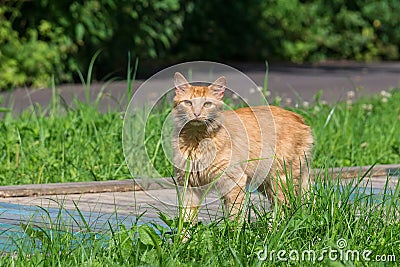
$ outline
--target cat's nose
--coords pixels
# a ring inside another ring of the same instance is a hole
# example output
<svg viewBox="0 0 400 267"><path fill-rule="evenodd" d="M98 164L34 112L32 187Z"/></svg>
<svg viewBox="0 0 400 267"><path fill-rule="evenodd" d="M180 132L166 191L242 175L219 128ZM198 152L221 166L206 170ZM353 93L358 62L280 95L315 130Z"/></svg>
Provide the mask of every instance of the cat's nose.
<svg viewBox="0 0 400 267"><path fill-rule="evenodd" d="M196 113L198 112L195 112L193 113L196 118L200 116L200 112Z"/></svg>

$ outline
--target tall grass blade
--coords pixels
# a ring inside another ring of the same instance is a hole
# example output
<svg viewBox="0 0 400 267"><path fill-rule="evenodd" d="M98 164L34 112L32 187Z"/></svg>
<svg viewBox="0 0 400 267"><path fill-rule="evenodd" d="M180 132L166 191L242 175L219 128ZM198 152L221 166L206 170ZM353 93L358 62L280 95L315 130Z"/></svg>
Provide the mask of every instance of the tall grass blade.
<svg viewBox="0 0 400 267"><path fill-rule="evenodd" d="M91 60L88 68L86 81L85 86L85 97L86 103L90 103L90 89L91 85L92 77L93 72L94 64L96 60L102 51L103 50L97 50L93 56Z"/></svg>

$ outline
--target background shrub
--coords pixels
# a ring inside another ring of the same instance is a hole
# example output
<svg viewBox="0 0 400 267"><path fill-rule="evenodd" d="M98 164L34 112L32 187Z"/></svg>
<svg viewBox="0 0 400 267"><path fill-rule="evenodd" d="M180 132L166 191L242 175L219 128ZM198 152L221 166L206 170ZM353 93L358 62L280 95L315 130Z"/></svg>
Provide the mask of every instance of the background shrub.
<svg viewBox="0 0 400 267"><path fill-rule="evenodd" d="M5 89L12 86L29 85L41 86L48 82L53 73L59 82L72 80L78 69L85 71L94 53L98 50L102 51L96 71L102 74L125 69L128 50L137 57L150 58L162 57L170 47L172 43L177 41L177 31L181 29L183 14L178 0L104 0L70 1L65 0L53 1L44 0L30 1L10 0L0 10L0 47L1 65L0 70L7 70L8 74L1 77L0 89Z"/></svg>
<svg viewBox="0 0 400 267"><path fill-rule="evenodd" d="M16 19L23 16L18 7L10 6L0 6L0 89L6 89L23 85L31 85L35 87L40 87L48 84L52 74L60 81L67 81L71 80L72 76L68 71L75 64L65 65L65 60L67 60L70 52L73 51L73 46L68 46L64 36L61 35L62 28L56 28L48 22L42 20L36 28L27 28L24 33L18 32L14 27Z"/></svg>
<svg viewBox="0 0 400 267"><path fill-rule="evenodd" d="M98 80L108 74L123 74L126 69L128 50L132 56L156 65L163 65L181 61L197 59L227 61L242 60L265 61L289 61L298 63L331 59L344 59L364 61L381 60L398 60L400 40L400 6L397 0L314 1L304 0L240 0L227 3L221 0L211 1L189 0L115 0L59 1L38 0L34 1L0 0L0 90L22 85L45 86L53 74L57 82L70 81L77 78L77 69L85 71L95 51L102 50L94 74Z"/></svg>
<svg viewBox="0 0 400 267"><path fill-rule="evenodd" d="M261 5L262 1L258 0L238 1L227 2L222 0L217 0L213 1L185 1L186 13L183 24L183 30L180 36L179 41L172 49L169 59L190 60L196 59L207 60L219 60L223 59L238 60L261 59L260 54L263 45L263 41L259 25L257 23L261 16Z"/></svg>

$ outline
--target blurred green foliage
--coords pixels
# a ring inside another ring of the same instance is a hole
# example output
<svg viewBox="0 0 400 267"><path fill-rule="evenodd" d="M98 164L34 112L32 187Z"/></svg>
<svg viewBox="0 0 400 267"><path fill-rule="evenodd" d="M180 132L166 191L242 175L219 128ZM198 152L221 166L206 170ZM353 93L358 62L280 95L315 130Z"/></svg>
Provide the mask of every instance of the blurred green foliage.
<svg viewBox="0 0 400 267"><path fill-rule="evenodd" d="M190 0L100 0L74 1L60 0L56 1L42 0L29 1L9 0L0 0L0 90L23 85L43 86L47 84L53 74L57 82L72 80L78 69L85 71L93 54L98 50L102 51L95 70L98 79L112 72L122 73L126 70L128 50L134 57L158 63L172 63L184 60L270 60L289 61L297 63L333 59L347 59L363 61L399 59L400 33L400 6L397 0L356 0L352 1L338 0L327 1L319 0L241 0L228 2L221 0L210 1Z"/></svg>
<svg viewBox="0 0 400 267"><path fill-rule="evenodd" d="M65 64L65 60L67 60L71 53L75 51L72 43L68 44L68 38L64 35L62 27L57 27L42 19L36 28L28 28L22 33L16 30L14 23L16 19L23 16L20 7L21 3L17 6L10 6L4 5L0 6L0 89L6 89L12 87L24 85L31 85L35 87L45 86L49 83L51 74L56 76L58 80L70 80L72 76L68 72L73 66L74 61L70 59L71 63L69 66Z"/></svg>
<svg viewBox="0 0 400 267"><path fill-rule="evenodd" d="M266 34L265 44L271 44L271 52L279 59L284 59L300 63L306 61L313 61L329 59L350 59L362 61L367 61L383 59L390 60L399 59L400 29L395 25L400 25L400 6L397 0L374 1L370 0L358 0L352 1L340 0L326 1L322 0L310 1L288 0L272 0L263 2L260 8L262 11L261 28Z"/></svg>
<svg viewBox="0 0 400 267"><path fill-rule="evenodd" d="M0 0L0 89L5 89L16 86L25 85L43 86L49 83L51 74L55 76L57 82L71 80L78 70L86 70L93 55L97 50L102 50L98 68L104 72L111 72L119 69L125 70L128 51L143 58L154 58L164 55L177 39L177 33L182 27L183 14L178 0L99 0L77 1L61 0L57 1L41 0L30 1L8 0Z"/></svg>

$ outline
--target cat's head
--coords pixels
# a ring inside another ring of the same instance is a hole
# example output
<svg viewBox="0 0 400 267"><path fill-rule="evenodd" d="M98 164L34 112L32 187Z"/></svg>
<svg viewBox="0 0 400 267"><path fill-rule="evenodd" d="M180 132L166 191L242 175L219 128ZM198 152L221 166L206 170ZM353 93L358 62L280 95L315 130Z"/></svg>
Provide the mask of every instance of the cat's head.
<svg viewBox="0 0 400 267"><path fill-rule="evenodd" d="M226 86L226 80L223 76L219 78L209 86L198 86L190 85L183 75L177 72L174 77L175 92L174 103L174 108L175 122L180 125L183 126L188 123L194 126L204 124L214 123L221 118L224 104L222 100Z"/></svg>

